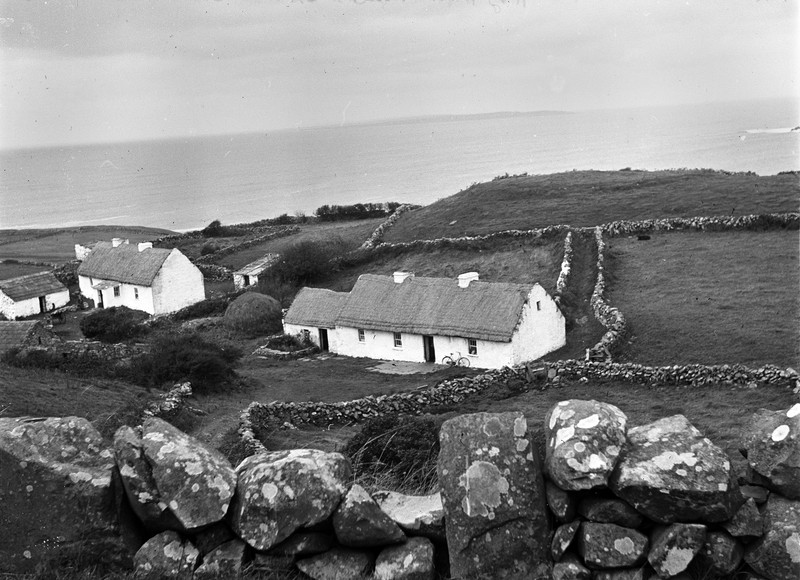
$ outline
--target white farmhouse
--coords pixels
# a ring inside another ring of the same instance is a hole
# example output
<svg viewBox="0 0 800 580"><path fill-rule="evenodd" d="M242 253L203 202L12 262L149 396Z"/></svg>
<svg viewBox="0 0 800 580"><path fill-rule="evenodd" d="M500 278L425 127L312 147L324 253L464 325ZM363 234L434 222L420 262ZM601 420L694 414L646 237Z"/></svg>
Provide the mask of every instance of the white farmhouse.
<svg viewBox="0 0 800 580"><path fill-rule="evenodd" d="M100 308L123 306L153 314L170 313L203 300L205 296L203 277L201 272L186 256L176 249L160 249L152 247L152 243L144 242L136 245L125 243L115 238L113 242L98 242L77 270L81 294L90 299Z"/></svg>
<svg viewBox="0 0 800 580"><path fill-rule="evenodd" d="M287 334L306 335L322 349L349 356L415 362L437 362L446 356L467 357L473 366L480 368L497 368L536 359L566 344L565 319L552 297L538 284L491 283L480 281L476 272L459 275L458 279L415 277L412 273L395 272L393 276L361 275L350 293L341 293L323 289L305 288L298 294L285 316L284 329Z"/></svg>
<svg viewBox="0 0 800 580"><path fill-rule="evenodd" d="M42 272L0 281L0 312L9 320L48 312L65 305L69 303L69 290L50 272Z"/></svg>
<svg viewBox="0 0 800 580"><path fill-rule="evenodd" d="M237 290L244 289L258 284L258 276L277 262L280 258L280 254L269 253L255 261L246 265L233 273L233 277L234 285Z"/></svg>

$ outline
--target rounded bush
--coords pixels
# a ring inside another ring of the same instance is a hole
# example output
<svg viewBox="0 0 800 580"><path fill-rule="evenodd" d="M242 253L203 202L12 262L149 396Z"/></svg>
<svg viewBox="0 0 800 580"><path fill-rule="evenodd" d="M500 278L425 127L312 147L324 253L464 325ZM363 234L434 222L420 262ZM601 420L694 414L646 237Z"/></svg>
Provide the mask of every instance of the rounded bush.
<svg viewBox="0 0 800 580"><path fill-rule="evenodd" d="M246 292L230 303L225 312L223 322L226 327L232 330L252 335L273 334L282 330L282 310L280 302L270 296L255 292Z"/></svg>
<svg viewBox="0 0 800 580"><path fill-rule="evenodd" d="M83 318L80 322L80 328L86 338L94 338L107 343L113 343L136 338L145 334L148 330L141 323L149 317L147 313L121 306L98 310Z"/></svg>

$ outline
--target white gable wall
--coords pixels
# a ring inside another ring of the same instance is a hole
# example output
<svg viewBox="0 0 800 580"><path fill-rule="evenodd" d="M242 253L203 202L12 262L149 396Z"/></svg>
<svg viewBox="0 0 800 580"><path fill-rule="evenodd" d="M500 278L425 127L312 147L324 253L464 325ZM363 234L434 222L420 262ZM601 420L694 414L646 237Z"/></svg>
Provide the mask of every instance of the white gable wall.
<svg viewBox="0 0 800 580"><path fill-rule="evenodd" d="M152 284L155 314L170 313L205 299L204 282L202 273L188 258L176 249L173 249L163 264Z"/></svg>
<svg viewBox="0 0 800 580"><path fill-rule="evenodd" d="M540 285L536 284L531 291L520 318L520 322L512 337L512 343L514 347L513 362L515 364L537 359L565 345L566 339L565 318L553 299ZM537 310L537 302L541 308Z"/></svg>
<svg viewBox="0 0 800 580"><path fill-rule="evenodd" d="M39 297L34 297L16 302L2 292L0 292L0 312L9 320L35 315L41 312ZM67 305L69 302L69 291L65 288L64 290L47 294L45 295L46 307L47 311Z"/></svg>

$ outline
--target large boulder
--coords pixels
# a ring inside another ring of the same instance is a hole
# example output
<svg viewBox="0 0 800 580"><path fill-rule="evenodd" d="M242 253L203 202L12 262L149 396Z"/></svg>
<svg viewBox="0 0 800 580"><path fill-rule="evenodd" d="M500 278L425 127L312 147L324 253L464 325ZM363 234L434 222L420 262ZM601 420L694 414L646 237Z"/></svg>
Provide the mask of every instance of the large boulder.
<svg viewBox="0 0 800 580"><path fill-rule="evenodd" d="M404 532L409 535L427 537L435 541L445 541L444 510L440 492L424 496L413 496L391 491L377 491L372 496L382 511L395 521Z"/></svg>
<svg viewBox="0 0 800 580"><path fill-rule="evenodd" d="M114 439L122 480L134 511L151 527L163 526L173 520L165 515L167 508L182 530L196 530L220 521L225 517L235 490L236 475L228 460L218 451L205 447L202 443L163 420L152 417L146 419L142 427L140 443L136 438L137 433L122 428ZM141 457L135 457L140 449Z"/></svg>
<svg viewBox="0 0 800 580"><path fill-rule="evenodd" d="M445 512L446 531L451 570L453 577L476 577L515 578L547 574L550 533L543 481L538 457L531 442L525 417L520 413L505 413L499 414L479 413L456 417L445 422L441 428L438 472Z"/></svg>
<svg viewBox="0 0 800 580"><path fill-rule="evenodd" d="M219 546L207 554L203 559L203 563L195 570L193 580L218 580L222 578L234 580L240 578L242 571L242 567L245 555L245 544L238 539L234 539Z"/></svg>
<svg viewBox="0 0 800 580"><path fill-rule="evenodd" d="M787 499L773 493L766 503L763 515L765 520L764 535L753 544L749 546L745 554L745 561L758 573L771 580L785 580L791 578L800 578L800 501Z"/></svg>
<svg viewBox="0 0 800 580"><path fill-rule="evenodd" d="M240 537L257 550L266 551L289 537L295 530L322 522L330 517L348 490L352 474L352 470L349 460L339 453L329 453L312 449L294 450L264 453L247 457L236 469L238 476L237 494L232 506L230 516L231 525Z"/></svg>
<svg viewBox="0 0 800 580"><path fill-rule="evenodd" d="M139 549L134 557L135 572L139 576L147 578L160 578L182 580L192 580L199 557L199 552L189 541L182 539L175 531L165 531L151 538Z"/></svg>
<svg viewBox="0 0 800 580"><path fill-rule="evenodd" d="M436 576L434 565L434 546L429 539L422 537L412 537L404 544L386 548L379 554L375 564L374 580L433 580Z"/></svg>
<svg viewBox="0 0 800 580"><path fill-rule="evenodd" d="M547 440L545 464L545 471L549 478L564 490L584 490L605 486L617 462L625 441L627 417L617 406L592 400L568 400L559 402L546 415L545 431Z"/></svg>
<svg viewBox="0 0 800 580"><path fill-rule="evenodd" d="M74 549L79 546L84 553L92 549L88 542L102 546L103 554L98 554L97 562L110 555L111 546L118 545L120 558L127 554L123 545L118 542L114 489L112 484L113 454L105 445L101 436L88 420L76 417L38 419L24 418L0 418L0 566L7 572L31 572L36 565L55 558L62 549Z"/></svg>
<svg viewBox="0 0 800 580"><path fill-rule="evenodd" d="M800 402L787 410L775 411L761 409L754 414L750 421L743 437L749 462L755 471L766 478L771 488L790 499L800 499Z"/></svg>
<svg viewBox="0 0 800 580"><path fill-rule="evenodd" d="M332 519L336 536L340 544L349 547L357 548L382 546L405 542L406 536L396 523L386 514L382 510L367 492L359 484L353 484L343 500L333 514Z"/></svg>
<svg viewBox="0 0 800 580"><path fill-rule="evenodd" d="M635 507L637 511L660 523L689 522L695 521L720 522L730 519L740 504L741 498L737 492L729 459L723 451L706 438L682 415L675 415L642 426L629 429L626 453L617 466L608 484L615 494Z"/></svg>

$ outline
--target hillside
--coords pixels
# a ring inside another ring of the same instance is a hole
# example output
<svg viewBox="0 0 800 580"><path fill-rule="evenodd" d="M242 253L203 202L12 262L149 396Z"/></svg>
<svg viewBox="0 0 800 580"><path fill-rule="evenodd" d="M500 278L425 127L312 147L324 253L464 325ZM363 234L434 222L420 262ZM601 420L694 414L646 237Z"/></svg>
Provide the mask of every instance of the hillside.
<svg viewBox="0 0 800 580"><path fill-rule="evenodd" d="M797 212L800 198L800 181L796 172L763 177L752 173L734 173L706 170L683 170L655 171L623 170L619 171L577 171L555 174L496 178L492 181L474 185L456 194L404 215L385 237L385 242L394 242L483 234L509 229L528 229L560 224L576 226L591 226L617 220L635 220L655 218L790 212Z"/></svg>

